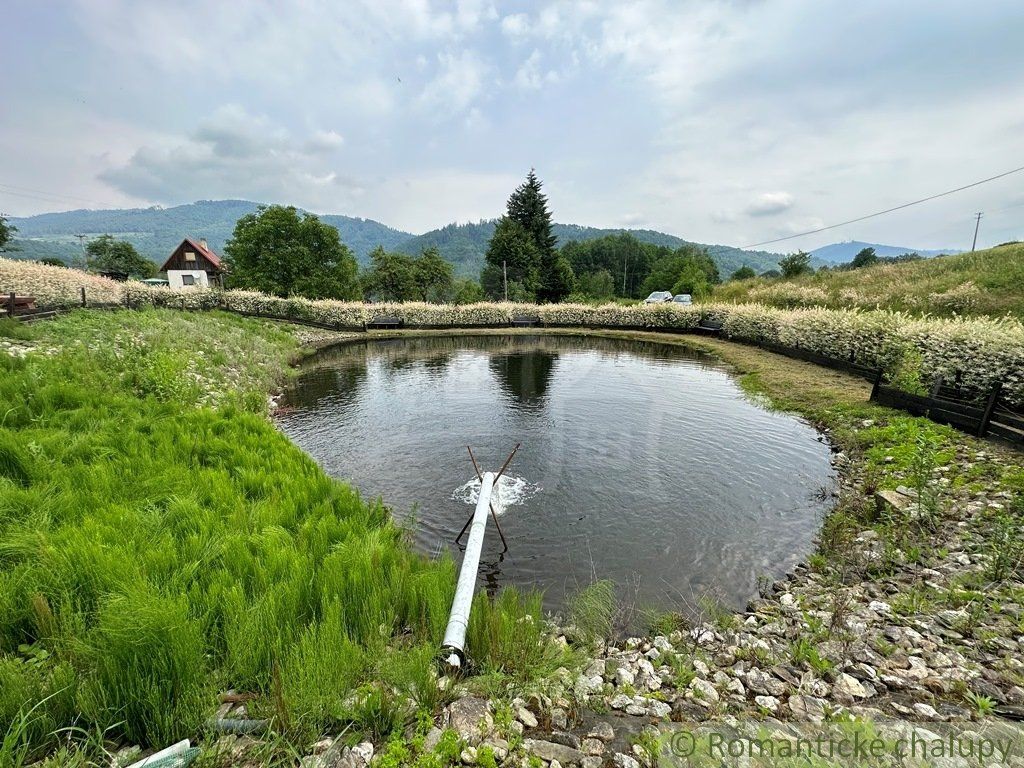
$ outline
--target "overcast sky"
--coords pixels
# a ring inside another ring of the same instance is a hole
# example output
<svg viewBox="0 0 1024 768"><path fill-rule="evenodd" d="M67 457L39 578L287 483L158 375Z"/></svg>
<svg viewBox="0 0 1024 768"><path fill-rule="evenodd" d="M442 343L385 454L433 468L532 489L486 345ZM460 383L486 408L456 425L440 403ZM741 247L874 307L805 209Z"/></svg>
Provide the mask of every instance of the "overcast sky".
<svg viewBox="0 0 1024 768"><path fill-rule="evenodd" d="M1024 4L1019 0L813 0L492 2L485 0L444 3L418 0L215 2L125 0L31 1L5 2L0 40L0 210L12 216L75 208L169 205L203 199L237 198L294 204L318 212L364 216L417 233L451 222L493 218L532 165L545 183L556 220L592 225L654 228L703 242L745 245L879 210L1024 165ZM1022 173L914 209L776 246L772 250L807 249L844 238L920 247L970 247L974 211L985 211L980 244L1024 237L1024 177Z"/></svg>

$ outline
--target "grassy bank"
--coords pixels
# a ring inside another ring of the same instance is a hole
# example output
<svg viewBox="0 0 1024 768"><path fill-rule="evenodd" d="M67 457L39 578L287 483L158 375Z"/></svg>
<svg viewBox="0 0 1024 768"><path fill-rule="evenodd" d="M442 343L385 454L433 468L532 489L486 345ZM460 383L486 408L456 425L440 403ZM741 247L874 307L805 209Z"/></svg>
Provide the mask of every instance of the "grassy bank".
<svg viewBox="0 0 1024 768"><path fill-rule="evenodd" d="M1024 319L1024 244L1010 244L981 251L918 261L877 265L849 271L831 270L788 280L758 278L727 283L714 288L714 301L755 302L786 309L813 306L839 308L886 309L938 315L999 316L1007 314Z"/></svg>
<svg viewBox="0 0 1024 768"><path fill-rule="evenodd" d="M330 478L276 430L266 416L267 392L279 382L301 346L290 329L217 313L189 314L152 310L140 312L80 312L18 331L37 351L23 358L0 355L0 734L8 733L0 763L13 764L56 746L59 728L144 745L159 745L198 734L217 707L217 693L231 689L254 694L249 715L271 718L275 731L298 743L344 729L380 738L422 715L430 718L444 701L431 676L431 658L441 638L454 586L454 564L447 558L432 562L413 554L386 509ZM475 608L469 640L484 671L524 677L546 669L539 622L514 623L539 605L510 594L494 609L482 599Z"/></svg>

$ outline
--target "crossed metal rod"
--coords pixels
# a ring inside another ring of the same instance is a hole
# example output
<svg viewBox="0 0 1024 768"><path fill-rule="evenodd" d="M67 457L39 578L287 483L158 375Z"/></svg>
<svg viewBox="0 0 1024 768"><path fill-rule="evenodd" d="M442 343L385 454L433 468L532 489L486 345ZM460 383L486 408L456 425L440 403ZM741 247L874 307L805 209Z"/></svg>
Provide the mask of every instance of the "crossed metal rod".
<svg viewBox="0 0 1024 768"><path fill-rule="evenodd" d="M493 503L489 503L489 509L504 547L501 553L508 552L508 547L507 542L502 531L494 508ZM495 489L500 478L509 465L521 444L517 443L495 477L494 482ZM483 480L482 473L470 446L466 447L479 480ZM454 542L458 544L471 523L473 518L472 512Z"/></svg>

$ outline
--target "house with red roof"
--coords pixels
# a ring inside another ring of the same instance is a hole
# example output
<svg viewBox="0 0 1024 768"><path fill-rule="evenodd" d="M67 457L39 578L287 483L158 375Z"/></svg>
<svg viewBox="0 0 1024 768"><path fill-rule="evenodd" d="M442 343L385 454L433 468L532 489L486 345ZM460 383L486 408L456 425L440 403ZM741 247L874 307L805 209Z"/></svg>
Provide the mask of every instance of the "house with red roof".
<svg viewBox="0 0 1024 768"><path fill-rule="evenodd" d="M222 286L225 269L220 258L208 245L205 239L194 240L186 237L160 269L167 274L168 283L171 288L196 287L208 287L212 285Z"/></svg>

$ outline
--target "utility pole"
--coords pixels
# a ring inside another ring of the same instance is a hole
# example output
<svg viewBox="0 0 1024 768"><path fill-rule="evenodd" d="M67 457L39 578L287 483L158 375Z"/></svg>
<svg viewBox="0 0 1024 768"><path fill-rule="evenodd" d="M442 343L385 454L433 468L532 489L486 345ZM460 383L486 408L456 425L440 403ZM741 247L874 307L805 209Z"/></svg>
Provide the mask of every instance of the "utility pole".
<svg viewBox="0 0 1024 768"><path fill-rule="evenodd" d="M624 253L623 279L623 285L622 294L625 299L626 296L626 285L627 269L628 251Z"/></svg>
<svg viewBox="0 0 1024 768"><path fill-rule="evenodd" d="M87 236L83 233L84 234L76 234L74 235L79 241L82 252L82 265L83 267L87 264L86 252L87 254L84 244L84 240ZM74 265L74 260L72 260L72 265Z"/></svg>
<svg viewBox="0 0 1024 768"><path fill-rule="evenodd" d="M971 251L974 252L976 247L978 232L980 224L980 220L982 216L982 212L978 212L975 214L976 218L976 224L972 246Z"/></svg>
<svg viewBox="0 0 1024 768"><path fill-rule="evenodd" d="M508 297L507 274L507 261L503 259L503 276L504 294L504 298L505 302L508 302Z"/></svg>

